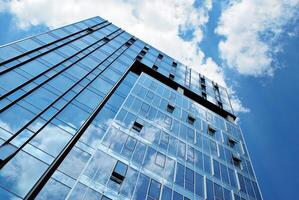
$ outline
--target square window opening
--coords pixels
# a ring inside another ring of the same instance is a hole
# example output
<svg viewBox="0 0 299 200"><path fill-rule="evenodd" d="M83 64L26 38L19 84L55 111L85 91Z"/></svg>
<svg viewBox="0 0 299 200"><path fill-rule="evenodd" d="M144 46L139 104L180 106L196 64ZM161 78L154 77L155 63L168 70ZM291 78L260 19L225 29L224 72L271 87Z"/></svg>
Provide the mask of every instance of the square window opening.
<svg viewBox="0 0 299 200"><path fill-rule="evenodd" d="M216 130L213 126L209 125L208 126L208 133L209 135L214 136L216 132Z"/></svg>
<svg viewBox="0 0 299 200"><path fill-rule="evenodd" d="M136 58L136 60L140 61L141 59L142 61L142 56L140 55L139 54Z"/></svg>
<svg viewBox="0 0 299 200"><path fill-rule="evenodd" d="M175 108L175 105L171 103L168 103L167 107L167 111L170 113L174 113L173 112Z"/></svg>
<svg viewBox="0 0 299 200"><path fill-rule="evenodd" d="M136 121L135 121L132 128L134 128L132 129L138 132L142 132L141 131L143 127L144 126L140 123Z"/></svg>
<svg viewBox="0 0 299 200"><path fill-rule="evenodd" d="M152 69L156 71L158 70L158 66L154 65L153 65Z"/></svg>
<svg viewBox="0 0 299 200"><path fill-rule="evenodd" d="M232 157L232 161L235 166L241 168L241 160L239 156L235 154L233 154Z"/></svg>
<svg viewBox="0 0 299 200"><path fill-rule="evenodd" d="M170 75L169 73L169 79L174 80L175 76L175 75L171 73Z"/></svg>
<svg viewBox="0 0 299 200"><path fill-rule="evenodd" d="M159 59L162 59L163 57L162 53L161 55L160 53L158 56Z"/></svg>
<svg viewBox="0 0 299 200"><path fill-rule="evenodd" d="M189 114L188 115L187 122L192 125L194 124L196 119L195 118L193 115Z"/></svg>
<svg viewBox="0 0 299 200"><path fill-rule="evenodd" d="M112 173L110 179L118 184L121 184L125 178L125 177L127 173L128 167L129 166L124 163L119 161L117 161L114 168Z"/></svg>
<svg viewBox="0 0 299 200"><path fill-rule="evenodd" d="M232 138L228 138L228 145L232 148L234 148L237 142L236 140Z"/></svg>
<svg viewBox="0 0 299 200"><path fill-rule="evenodd" d="M105 37L103 39L104 42L109 42L111 40L109 38Z"/></svg>
<svg viewBox="0 0 299 200"><path fill-rule="evenodd" d="M110 179L115 182L119 184L121 184L123 181L126 175L128 167L127 165L120 161L117 161L116 165L115 166L111 176Z"/></svg>

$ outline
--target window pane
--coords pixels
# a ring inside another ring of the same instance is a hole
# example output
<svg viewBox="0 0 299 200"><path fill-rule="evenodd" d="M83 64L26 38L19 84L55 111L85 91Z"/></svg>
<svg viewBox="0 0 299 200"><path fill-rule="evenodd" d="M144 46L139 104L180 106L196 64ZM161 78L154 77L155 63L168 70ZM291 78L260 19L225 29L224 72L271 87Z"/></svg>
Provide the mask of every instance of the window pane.
<svg viewBox="0 0 299 200"><path fill-rule="evenodd" d="M70 188L63 184L51 178L46 184L36 198L38 200L46 200L50 199L61 200L65 199L65 198L70 190Z"/></svg>
<svg viewBox="0 0 299 200"><path fill-rule="evenodd" d="M65 173L76 179L80 174L85 165L88 161L91 155L76 147L74 147L69 153L60 166L59 169L60 170Z"/></svg>
<svg viewBox="0 0 299 200"><path fill-rule="evenodd" d="M45 171L47 167L47 165L29 155L29 154L20 151L17 155L10 160L0 171L0 185L4 188L22 197L26 195L34 185Z"/></svg>
<svg viewBox="0 0 299 200"><path fill-rule="evenodd" d="M140 174L136 185L135 192L133 198L133 200L137 200L146 199L146 196L149 183L149 177L148 177L145 175L141 173Z"/></svg>
<svg viewBox="0 0 299 200"><path fill-rule="evenodd" d="M161 184L156 181L152 179L151 181L149 190L148 195L154 199L156 200L156 199L158 200L160 195Z"/></svg>
<svg viewBox="0 0 299 200"><path fill-rule="evenodd" d="M71 135L62 129L54 125L50 124L49 124L39 132L38 135L33 138L30 143L53 156L56 157L66 145L71 138Z"/></svg>

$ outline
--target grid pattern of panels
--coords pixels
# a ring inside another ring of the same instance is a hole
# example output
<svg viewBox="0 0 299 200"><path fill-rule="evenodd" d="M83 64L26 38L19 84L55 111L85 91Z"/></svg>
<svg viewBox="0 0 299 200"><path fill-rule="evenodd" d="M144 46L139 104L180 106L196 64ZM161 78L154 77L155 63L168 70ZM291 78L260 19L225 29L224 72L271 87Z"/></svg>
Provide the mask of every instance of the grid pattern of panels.
<svg viewBox="0 0 299 200"><path fill-rule="evenodd" d="M46 178L45 184L37 195L36 199L190 199L261 199L255 177L239 127L151 77L143 73L139 75L129 71L131 66L137 61L177 83L224 110L233 113L227 93L225 89L161 52L99 17L95 17L7 45L0 48L0 197L4 199L22 199L30 197L32 191L39 191L36 187ZM54 173L50 173L49 169L54 169Z"/></svg>
<svg viewBox="0 0 299 200"><path fill-rule="evenodd" d="M4 74L0 81L7 84L0 83L0 94L2 95L27 81L29 77L23 77L18 74L18 70L24 70L34 76L38 75L49 70L49 67L57 64L64 59L64 56L70 57L77 53L92 43L101 39L105 40L109 40L119 33L115 32L116 31L122 32L117 27L98 17L90 19L70 25L30 38L6 46L0 47L0 66L1 64L0 74ZM163 75L170 78L181 85L192 91L201 97L218 106L229 113L233 113L229 98L226 89L188 67L142 41L138 40L143 49L133 48L129 51L132 59L137 59L147 66L154 69ZM35 71L31 70L32 66L40 66L35 68ZM4 73L13 69L13 71L6 75ZM109 54L111 50L108 46L106 49ZM11 81L12 76L18 81Z"/></svg>

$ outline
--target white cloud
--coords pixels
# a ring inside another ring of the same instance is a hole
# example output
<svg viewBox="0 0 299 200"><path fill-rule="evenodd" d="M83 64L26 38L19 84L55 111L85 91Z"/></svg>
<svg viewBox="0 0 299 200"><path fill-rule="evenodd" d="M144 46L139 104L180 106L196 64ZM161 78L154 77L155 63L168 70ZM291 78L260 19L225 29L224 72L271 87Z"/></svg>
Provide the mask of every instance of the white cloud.
<svg viewBox="0 0 299 200"><path fill-rule="evenodd" d="M150 44L203 74L225 86L225 77L221 67L216 64L211 58L205 59L205 55L198 46L203 37L202 29L208 21L208 11L212 9L212 4L210 0L203 1L201 9L193 6L194 0L154 0L150 1L128 0L55 0L13 0L0 3L0 7L4 8L15 16L18 27L25 29L33 25L44 24L51 28L54 28L87 18L94 16L100 16L106 19ZM179 29L186 30L190 28L194 30L193 38L189 41L184 41L178 34ZM241 103L238 107L242 107Z"/></svg>
<svg viewBox="0 0 299 200"><path fill-rule="evenodd" d="M272 76L275 70L278 66L275 62L275 53L281 51L281 47L277 43L279 36L285 33L283 30L284 26L292 22L293 18L298 18L298 14L299 0L265 0L261 1L255 0L245 0L241 1L233 0L232 2L223 12L220 19L218 28L215 30L219 34L225 36L225 40L222 40L219 44L219 48L221 56L226 62L228 66L235 69L240 73L245 75L262 76Z"/></svg>

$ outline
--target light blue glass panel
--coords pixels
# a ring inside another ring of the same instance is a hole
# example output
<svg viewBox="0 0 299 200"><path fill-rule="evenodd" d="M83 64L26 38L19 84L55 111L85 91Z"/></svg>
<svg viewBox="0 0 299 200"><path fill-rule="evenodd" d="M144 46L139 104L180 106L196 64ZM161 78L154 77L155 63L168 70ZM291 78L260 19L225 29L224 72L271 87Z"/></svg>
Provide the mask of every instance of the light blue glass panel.
<svg viewBox="0 0 299 200"><path fill-rule="evenodd" d="M63 184L51 178L46 184L37 196L36 199L39 200L46 200L51 199L60 200L64 200L70 190L70 188Z"/></svg>
<svg viewBox="0 0 299 200"><path fill-rule="evenodd" d="M8 162L0 171L0 186L20 196L20 197L24 197L30 190L38 180L45 171L47 167L47 165L29 155L29 154L20 151L17 155Z"/></svg>

